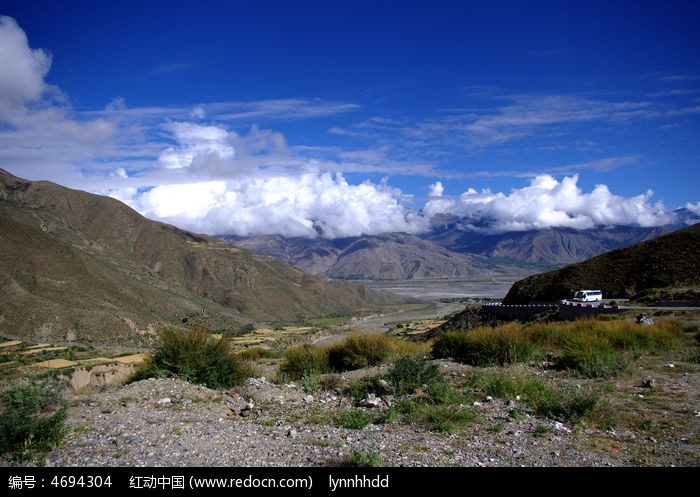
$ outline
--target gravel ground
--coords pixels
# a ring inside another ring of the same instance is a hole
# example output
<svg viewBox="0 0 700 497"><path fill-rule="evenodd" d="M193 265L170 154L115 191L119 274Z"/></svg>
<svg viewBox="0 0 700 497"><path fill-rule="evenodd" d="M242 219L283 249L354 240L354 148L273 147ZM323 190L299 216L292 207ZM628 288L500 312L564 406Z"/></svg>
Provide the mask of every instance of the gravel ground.
<svg viewBox="0 0 700 497"><path fill-rule="evenodd" d="M144 380L94 393L71 396L67 423L68 431L63 443L44 460L28 464L59 467L327 467L351 465L353 452L378 455L380 464L387 467L501 467L700 466L698 439L700 417L696 417L665 439L634 430L603 431L583 428L536 416L518 398L505 400L485 398L476 405L462 406L476 413L475 421L452 433L440 433L418 426L395 422L352 429L335 427L331 421L333 412L357 406L356 402L333 391L310 396L297 384L273 384L261 377L227 391L217 391L174 379ZM468 366L438 360L447 378L458 378ZM697 388L699 372L687 379ZM392 400L388 397L378 406L365 409L380 409ZM691 404L697 404L698 396L685 396ZM516 407L522 415L508 416ZM656 386L666 381L658 378ZM353 374L369 374L364 370Z"/></svg>

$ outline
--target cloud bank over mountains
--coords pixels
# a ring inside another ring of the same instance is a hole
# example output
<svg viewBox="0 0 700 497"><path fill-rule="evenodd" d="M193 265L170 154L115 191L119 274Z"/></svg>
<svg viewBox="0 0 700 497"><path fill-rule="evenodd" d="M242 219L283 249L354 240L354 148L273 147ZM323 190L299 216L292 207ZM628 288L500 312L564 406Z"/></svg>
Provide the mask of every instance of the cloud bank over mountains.
<svg viewBox="0 0 700 497"><path fill-rule="evenodd" d="M629 225L645 227L676 223L674 214L666 209L662 203L651 204L652 191L630 198L614 195L606 185L598 185L589 193L584 193L577 185L578 175L566 177L559 181L549 175L541 175L532 179L529 186L513 190L508 194L470 189L456 198L443 198L441 183L432 184L433 195L426 205L424 212L429 217L439 214L452 214L464 218L464 227L485 231L519 231L552 227L565 227L579 229L613 225ZM697 213L699 205L686 207Z"/></svg>
<svg viewBox="0 0 700 497"><path fill-rule="evenodd" d="M350 184L341 173L319 170L314 163L300 164L292 169L255 167L250 159L252 151L269 149L283 155L286 146L282 137L274 134L263 136L256 130L244 138L217 126L178 122L168 126L178 143L162 152L159 158L162 168L181 171L180 182L160 185L145 189L124 188L104 192L130 205L147 216L192 230L215 234L257 235L262 234L332 238L397 231L417 234L428 231L432 216L451 215L462 218L465 229L495 232L561 227L581 229L610 225L656 226L675 222L674 215L660 203L652 203L653 191L629 198L614 195L606 185L598 185L588 194L578 187L578 175L565 177L560 181L549 175L535 176L528 185L507 193L470 189L457 196L446 196L441 181L430 185L428 198L422 208L408 207L406 195L386 182ZM207 172L222 179L207 181L195 181ZM245 157L239 158L237 152L238 145L246 149ZM699 206L688 205L690 209L700 213Z"/></svg>
<svg viewBox="0 0 700 497"><path fill-rule="evenodd" d="M44 81L52 64L52 54L42 49L32 49L24 32L13 19L0 16L0 139L0 166L28 179L48 179L64 185L114 197L148 217L199 233L248 235L267 234L332 238L389 232L424 233L435 215L458 215L465 228L492 232L557 227L587 228L603 225L657 226L674 222L674 214L652 198L652 190L630 198L616 195L603 183L586 193L578 186L579 174L570 173L557 180L552 174L527 174L529 184L503 192L469 188L459 195L447 195L438 169L429 165L422 169L423 157L381 164L386 155L380 150L337 150L327 144L316 147L290 145L282 132L258 127L256 119L314 119L357 111L355 104L307 99L262 100L257 102L229 102L162 108L128 108L123 100L116 98L100 111L76 111L59 89ZM479 137L479 145L501 143L542 122L533 117L534 110L511 107L498 124L493 116L473 122L472 141ZM424 200L390 185L389 173L431 177L424 188ZM386 176L381 181L349 181L348 176L370 172ZM234 132L230 123L248 122L247 134ZM700 215L700 202L685 207ZM327 135L338 135L339 127L326 129ZM495 136L496 124L507 131ZM641 104L624 112L641 112ZM574 122L583 118L569 115L568 121ZM587 114L586 121L600 118Z"/></svg>
<svg viewBox="0 0 700 497"><path fill-rule="evenodd" d="M657 226L677 222L675 215L659 203L651 204L651 192L630 198L615 195L604 185L598 185L591 193L584 193L576 185L578 176L566 177L561 181L545 174L531 180L530 185L509 193L469 190L456 197L448 197L441 194L442 186L439 182L431 186L432 195L421 210L404 205L401 191L383 183L376 184L368 181L357 185L350 185L342 174L309 170L296 175L276 176L255 175L243 176L234 180L162 185L143 191L123 189L106 193L134 207L148 217L166 222L191 230L213 234L234 234L243 236L270 234L293 236L334 238L388 232L404 232L416 234L428 231L432 217L440 214L458 216L464 229L486 232L518 231L551 227L566 227L581 229L610 225ZM700 205L690 205L686 207L700 216Z"/></svg>

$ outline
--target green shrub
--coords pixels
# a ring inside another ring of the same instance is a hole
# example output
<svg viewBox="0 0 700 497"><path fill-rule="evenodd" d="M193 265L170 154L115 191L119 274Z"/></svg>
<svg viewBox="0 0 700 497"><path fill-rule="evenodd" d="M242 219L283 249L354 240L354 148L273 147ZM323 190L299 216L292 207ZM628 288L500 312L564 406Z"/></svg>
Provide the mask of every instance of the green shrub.
<svg viewBox="0 0 700 497"><path fill-rule="evenodd" d="M254 325L249 323L244 325L240 327L237 334L241 335L255 332L256 329Z"/></svg>
<svg viewBox="0 0 700 497"><path fill-rule="evenodd" d="M468 335L469 332L461 331L453 331L451 332L447 332L438 337L433 344L432 349L432 357L437 358L451 358L457 360L461 360L463 355L463 350L467 349L469 340Z"/></svg>
<svg viewBox="0 0 700 497"><path fill-rule="evenodd" d="M234 351L230 338L224 336L218 339L209 335L203 326L194 324L187 330L165 328L159 332L159 344L154 354L137 369L129 380L134 381L150 377L175 377L192 383L201 384L214 389L222 389L241 384L253 372L250 363L238 357Z"/></svg>
<svg viewBox="0 0 700 497"><path fill-rule="evenodd" d="M562 356L558 358L557 363L561 367L576 371L584 377L593 378L613 377L627 368L629 364L629 357L626 353L616 351L608 338L595 333L576 333L569 338Z"/></svg>
<svg viewBox="0 0 700 497"><path fill-rule="evenodd" d="M379 452L373 451L367 451L358 449L354 449L344 465L350 467L382 467L383 465L381 455Z"/></svg>
<svg viewBox="0 0 700 497"><path fill-rule="evenodd" d="M344 371L357 369L380 364L389 356L392 350L392 346L391 339L385 335L379 334L358 334L350 336L341 343L336 345L331 346L328 350L328 362L332 370L337 371Z"/></svg>
<svg viewBox="0 0 700 497"><path fill-rule="evenodd" d="M373 422L373 418L369 413L362 409L345 409L338 412L334 417L335 424L340 427L352 429L362 429Z"/></svg>
<svg viewBox="0 0 700 497"><path fill-rule="evenodd" d="M425 385L429 385L444 381L438 365L413 356L402 356L396 360L387 373L387 380L394 388L397 395L411 393Z"/></svg>
<svg viewBox="0 0 700 497"><path fill-rule="evenodd" d="M535 430L534 435L536 437L543 437L547 434L548 434L550 430L545 426L540 424L538 424Z"/></svg>
<svg viewBox="0 0 700 497"><path fill-rule="evenodd" d="M695 334L699 332L700 330L700 326L696 323L691 323L684 326L682 332L683 330L683 333L691 334Z"/></svg>
<svg viewBox="0 0 700 497"><path fill-rule="evenodd" d="M423 406L420 403L413 399L404 397L399 399L396 404L396 408L399 413L404 417L406 422L411 423L415 422L417 419L417 414Z"/></svg>
<svg viewBox="0 0 700 497"><path fill-rule="evenodd" d="M48 452L63 438L65 430L64 425L67 413L67 407L60 395L60 382L51 377L47 377L40 379L31 379L30 383L14 386L0 393L0 454L6 455L11 461L24 462L33 458L38 454Z"/></svg>
<svg viewBox="0 0 700 497"><path fill-rule="evenodd" d="M305 376L325 373L329 371L328 356L326 349L321 348L308 344L304 344L289 348L285 353L285 356L279 367L280 372L296 380L301 379Z"/></svg>
<svg viewBox="0 0 700 497"><path fill-rule="evenodd" d="M311 394L315 395L319 393L322 389L322 385L318 376L314 374L306 374L301 380L301 384L302 388L306 394Z"/></svg>

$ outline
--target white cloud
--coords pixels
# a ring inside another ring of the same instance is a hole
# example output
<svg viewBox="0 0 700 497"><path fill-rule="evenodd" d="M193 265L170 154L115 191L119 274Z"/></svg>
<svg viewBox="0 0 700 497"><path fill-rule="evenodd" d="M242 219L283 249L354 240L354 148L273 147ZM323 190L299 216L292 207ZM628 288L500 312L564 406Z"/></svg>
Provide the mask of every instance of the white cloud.
<svg viewBox="0 0 700 497"><path fill-rule="evenodd" d="M411 123L386 125L382 123L368 121L363 124L365 133L375 130L392 131L409 140L415 140L421 145L438 139L443 143L466 149L479 150L511 143L526 137L537 136L546 132L548 138L546 147L558 145L560 140L570 141L571 136L576 136L578 140L585 139L580 131L589 131L584 127L591 123L620 125L637 120L665 117L663 110L647 101L617 101L591 98L581 94L523 94L501 96L498 100L504 100L505 104L477 109L450 109L443 117ZM336 128L332 132L349 134L351 130ZM684 111L693 113L693 107Z"/></svg>
<svg viewBox="0 0 700 497"><path fill-rule="evenodd" d="M39 99L48 88L43 79L51 67L51 55L42 49L30 49L26 35L13 18L5 16L0 16L0 79L0 121L13 122L18 118L17 113L22 114L26 105Z"/></svg>
<svg viewBox="0 0 700 497"><path fill-rule="evenodd" d="M198 232L247 235L277 233L289 236L325 237L332 238L393 231L420 232L426 229L426 219L401 204L401 192L383 183L375 184L368 181L358 185L350 185L342 175L316 171L310 168L297 176L277 176L251 175L227 181L195 182L181 184L161 185L142 192L132 189L111 190L108 194L130 205L147 216Z"/></svg>
<svg viewBox="0 0 700 497"><path fill-rule="evenodd" d="M179 145L178 147L171 147L160 154L159 161L168 169L177 169L191 166L194 160L203 156L211 155L220 159L232 159L235 155L235 150L228 140L236 136L217 126L206 126L183 122L176 122L167 126L173 134Z"/></svg>
<svg viewBox="0 0 700 497"><path fill-rule="evenodd" d="M27 178L34 179L58 179L77 171L89 161L98 158L109 146L109 141L115 130L116 124L104 118L82 121L74 119L71 109L64 105L63 98L59 90L43 81L51 66L51 56L44 49L30 49L26 35L13 18L2 16L0 20L0 101L0 153L0 161L4 164L21 167ZM118 107L121 102L115 101L112 106Z"/></svg>
<svg viewBox="0 0 700 497"><path fill-rule="evenodd" d="M202 119L206 116L206 112L202 106L201 105L193 108L190 112L190 117L193 119Z"/></svg>
<svg viewBox="0 0 700 497"><path fill-rule="evenodd" d="M697 215L700 216L700 202L696 203L697 204L687 203L685 206L685 208Z"/></svg>
<svg viewBox="0 0 700 497"><path fill-rule="evenodd" d="M486 190L479 192L471 188L456 198L429 199L423 211L430 217L437 214L452 214L465 218L468 228L489 231L515 231L553 227L565 227L584 229L596 226L621 225L656 226L672 222L674 217L659 203L653 205L649 202L654 192L648 191L644 194L629 198L612 194L606 185L597 185L591 193L585 193L577 186L578 175L566 177L559 181L549 175L540 175L533 179L529 186L513 190L507 195Z"/></svg>
<svg viewBox="0 0 700 497"><path fill-rule="evenodd" d="M541 175L532 179L529 185L506 194L470 188L457 197L445 195L442 181L430 185L428 199L422 210L405 206L406 195L386 182L350 184L341 173L318 170L312 161L293 170L281 168L270 170L253 166L233 172L237 163L229 149L221 146L233 136L243 144L243 138L212 126L179 125L170 127L182 146L178 163L185 173L178 183L163 183L146 190L116 189L107 193L131 205L146 216L199 232L242 235L271 234L332 238L389 232L421 233L429 229L429 219L438 214L461 216L466 229L495 232L562 227L581 229L611 225L655 226L674 222L673 216L661 203L651 204L652 191L629 198L613 194L606 185L598 185L588 194L578 187L578 175L565 177L560 181L549 175ZM215 181L197 181L189 173L189 169L223 171L220 163L226 163L230 174ZM252 143L259 139L252 133Z"/></svg>
<svg viewBox="0 0 700 497"><path fill-rule="evenodd" d="M291 119L304 119L335 115L358 110L360 105L342 102L331 102L311 99L292 98L288 99L265 100L250 102L235 102L212 104L206 107L221 120L234 120L266 117L276 119L280 118Z"/></svg>
<svg viewBox="0 0 700 497"><path fill-rule="evenodd" d="M441 181L440 183L439 181L429 186L429 193L430 197L442 197L444 192L444 188Z"/></svg>

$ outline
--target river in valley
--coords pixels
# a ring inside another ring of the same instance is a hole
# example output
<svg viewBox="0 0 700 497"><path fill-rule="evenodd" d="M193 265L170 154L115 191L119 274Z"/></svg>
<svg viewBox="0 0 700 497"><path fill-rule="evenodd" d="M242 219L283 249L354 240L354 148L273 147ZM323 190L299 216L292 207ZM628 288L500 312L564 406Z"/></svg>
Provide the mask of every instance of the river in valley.
<svg viewBox="0 0 700 497"><path fill-rule="evenodd" d="M399 323L425 319L440 319L450 314L463 310L468 303L462 299L502 299L508 292L513 283L523 276L509 278L477 279L395 280L365 281L366 286L376 290L388 291L399 295L411 297L424 301L426 305L412 305L386 314L369 316L356 320L354 328L370 332L377 332L386 331ZM334 339L327 339L322 342L330 342Z"/></svg>
<svg viewBox="0 0 700 497"><path fill-rule="evenodd" d="M404 296L408 296L429 301L445 299L476 298L489 298L502 299L507 294L514 282L522 277L502 277L487 279L446 279L424 280L381 280L364 282L368 287L378 290L384 290Z"/></svg>

